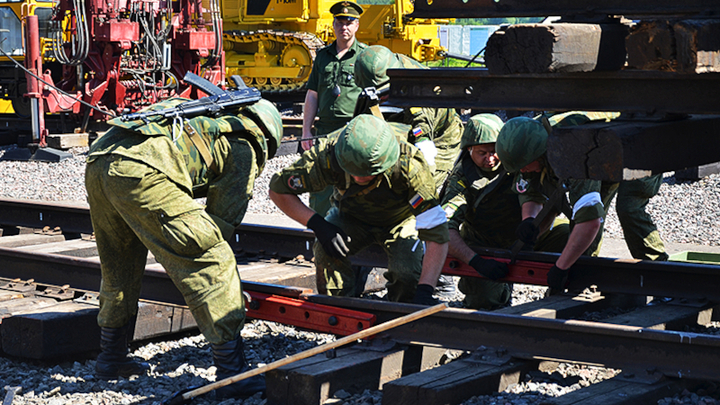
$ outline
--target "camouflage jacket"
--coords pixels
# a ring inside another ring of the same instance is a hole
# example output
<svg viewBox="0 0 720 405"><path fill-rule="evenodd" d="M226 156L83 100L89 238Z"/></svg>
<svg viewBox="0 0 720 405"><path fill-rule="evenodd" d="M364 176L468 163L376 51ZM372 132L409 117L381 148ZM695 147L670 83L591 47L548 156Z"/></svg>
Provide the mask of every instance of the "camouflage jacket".
<svg viewBox="0 0 720 405"><path fill-rule="evenodd" d="M501 164L495 171L485 171L476 166L468 154L464 152L462 160L456 164L448 179L447 187L442 200L442 206L448 218L448 228L457 230L465 241L487 247L502 248L509 248L516 239L515 231L521 220L521 210L517 194L512 191L513 176L506 173Z"/></svg>
<svg viewBox="0 0 720 405"><path fill-rule="evenodd" d="M400 157L394 166L379 175L369 185L359 185L337 165L334 148L341 129L330 134L305 153L294 164L275 174L271 180L270 189L275 192L283 194L298 194L321 191L328 186L333 186L332 205L344 213L372 226L386 227L401 223L409 217L418 215L439 205L432 174L420 151L405 141L400 142ZM448 238L447 223L429 229L419 229L419 239L442 243L447 242ZM395 124L390 125L396 133L407 131L407 126Z"/></svg>
<svg viewBox="0 0 720 405"><path fill-rule="evenodd" d="M395 115L388 117L388 121L395 122L400 122L411 126L407 140L413 144L428 139L434 143L438 151L437 169L447 171L451 169L459 152L459 147L463 129L463 125L460 117L454 109L448 108L410 107ZM405 68L426 69L423 65L411 58L404 55L396 54ZM444 165L448 167L439 167Z"/></svg>
<svg viewBox="0 0 720 405"><path fill-rule="evenodd" d="M147 122L140 120L125 122L117 118L110 121L111 129L92 144L88 156L88 163L92 162L99 156L107 154L117 154L143 162L168 176L174 182L186 190L195 198L206 196L208 186L214 177L218 177L223 173L212 173L188 135L185 125L190 125L201 137L219 167L223 167L223 155L218 149L218 141L226 136L245 139L252 146L258 171L261 171L267 158L267 142L261 128L251 119L243 115L241 108L239 115L228 114L215 118L200 116L187 120L173 122L172 118L157 116L148 118ZM187 100L180 98L173 98L151 106L146 110L155 110L172 107Z"/></svg>
<svg viewBox="0 0 720 405"><path fill-rule="evenodd" d="M576 223L586 222L600 218L604 220L609 206L617 191L619 183L596 180L581 180L571 179L564 182L571 212L561 209L569 219ZM561 180L556 177L551 170L544 176L540 173L518 173L515 178L513 188L519 195L520 204L530 201L544 204L561 184ZM588 202L586 198L592 193L597 193L598 199Z"/></svg>

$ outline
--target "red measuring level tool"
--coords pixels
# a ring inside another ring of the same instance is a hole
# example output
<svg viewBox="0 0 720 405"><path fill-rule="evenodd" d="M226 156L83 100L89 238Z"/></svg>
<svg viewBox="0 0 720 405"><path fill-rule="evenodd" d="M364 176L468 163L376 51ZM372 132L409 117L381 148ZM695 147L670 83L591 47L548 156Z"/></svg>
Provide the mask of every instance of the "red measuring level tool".
<svg viewBox="0 0 720 405"><path fill-rule="evenodd" d="M497 281L537 285L547 285L547 274L553 265L552 263L535 262L518 260L514 264L510 264L510 259L487 257L482 258L494 260L508 264L509 272L507 276ZM475 271L473 267L453 257L448 256L443 267L442 272L444 274L456 276L483 277Z"/></svg>
<svg viewBox="0 0 720 405"><path fill-rule="evenodd" d="M246 290L253 300L246 302L247 313L249 317L291 325L315 331L329 333L346 336L368 328L374 325L376 321L376 316L372 314L313 303L304 300Z"/></svg>

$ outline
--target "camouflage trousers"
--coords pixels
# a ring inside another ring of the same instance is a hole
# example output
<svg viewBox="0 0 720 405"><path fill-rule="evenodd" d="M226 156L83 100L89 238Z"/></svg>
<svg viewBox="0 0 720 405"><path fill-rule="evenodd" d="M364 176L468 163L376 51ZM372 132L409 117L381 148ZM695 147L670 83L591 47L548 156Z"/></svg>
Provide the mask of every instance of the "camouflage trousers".
<svg viewBox="0 0 720 405"><path fill-rule="evenodd" d="M412 302L422 269L423 249L423 243L419 240L415 226L415 218L411 217L398 224L385 227L372 226L364 222L339 212L337 208L332 208L326 217L327 221L343 229L351 240L348 244L350 256L373 244L378 244L388 255L388 270L385 274L387 291L387 298L391 301ZM321 244L316 241L313 248L318 277L318 292L336 296L356 296L355 273L349 258L336 259L326 254Z"/></svg>
<svg viewBox="0 0 720 405"><path fill-rule="evenodd" d="M646 207L650 198L657 194L662 183L662 174L630 181L620 182L616 204L617 213L623 232L626 243L631 254L635 259L646 260L655 260L666 261L668 257L663 242L651 217L646 211Z"/></svg>
<svg viewBox="0 0 720 405"><path fill-rule="evenodd" d="M149 249L183 295L201 331L210 343L222 344L238 336L243 326L245 315L241 284L234 255L216 223L192 197L163 174L139 161L116 155L104 155L88 165L86 171L86 183L91 216L101 263L102 280L100 291L100 310L97 323L102 327L119 328L136 316L141 283Z"/></svg>
<svg viewBox="0 0 720 405"><path fill-rule="evenodd" d="M457 287L465 294L463 305L467 308L489 310L499 308L507 304L510 300L512 292L510 284L480 278L468 277L461 277ZM542 234L535 245L533 250L547 252L560 253L566 244L570 231L568 220L563 218L556 220L552 229ZM494 247L498 247L490 241L483 243L476 243L465 241L471 249Z"/></svg>

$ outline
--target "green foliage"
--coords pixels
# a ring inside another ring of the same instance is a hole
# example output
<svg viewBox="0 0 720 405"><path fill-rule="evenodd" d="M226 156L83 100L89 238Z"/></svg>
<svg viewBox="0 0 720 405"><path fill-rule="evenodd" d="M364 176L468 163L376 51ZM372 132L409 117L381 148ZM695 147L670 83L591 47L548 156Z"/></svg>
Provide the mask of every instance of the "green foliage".
<svg viewBox="0 0 720 405"><path fill-rule="evenodd" d="M511 17L513 18L462 18L456 19L453 25L491 25L514 24L526 24L537 23L541 22L545 18L537 17L531 17L517 18Z"/></svg>
<svg viewBox="0 0 720 405"><path fill-rule="evenodd" d="M469 66L467 66L468 62L467 61L449 58L450 59L446 59L438 61L431 61L424 63L429 67L463 67L461 68L468 67L485 67L484 63L474 62ZM482 60L482 55L477 58Z"/></svg>

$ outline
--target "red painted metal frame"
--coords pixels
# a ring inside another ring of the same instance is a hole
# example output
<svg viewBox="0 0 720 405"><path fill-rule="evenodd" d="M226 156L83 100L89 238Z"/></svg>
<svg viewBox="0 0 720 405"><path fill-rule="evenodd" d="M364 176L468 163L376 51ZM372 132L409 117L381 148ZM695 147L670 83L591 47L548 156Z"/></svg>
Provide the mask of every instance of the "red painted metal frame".
<svg viewBox="0 0 720 405"><path fill-rule="evenodd" d="M297 299L245 290L251 297L251 301L246 303L247 313L249 317L287 324L316 331L346 336L368 328L374 325L376 321L376 316L368 313L311 303L301 299Z"/></svg>
<svg viewBox="0 0 720 405"><path fill-rule="evenodd" d="M537 285L547 285L547 273L553 265L552 263L544 263L518 260L515 264L510 265L510 259L490 257L483 257L489 259L508 264L509 272L507 276L497 281ZM448 256L443 267L442 272L444 274L456 276L463 276L483 278L480 274L475 271L473 267L451 256Z"/></svg>

